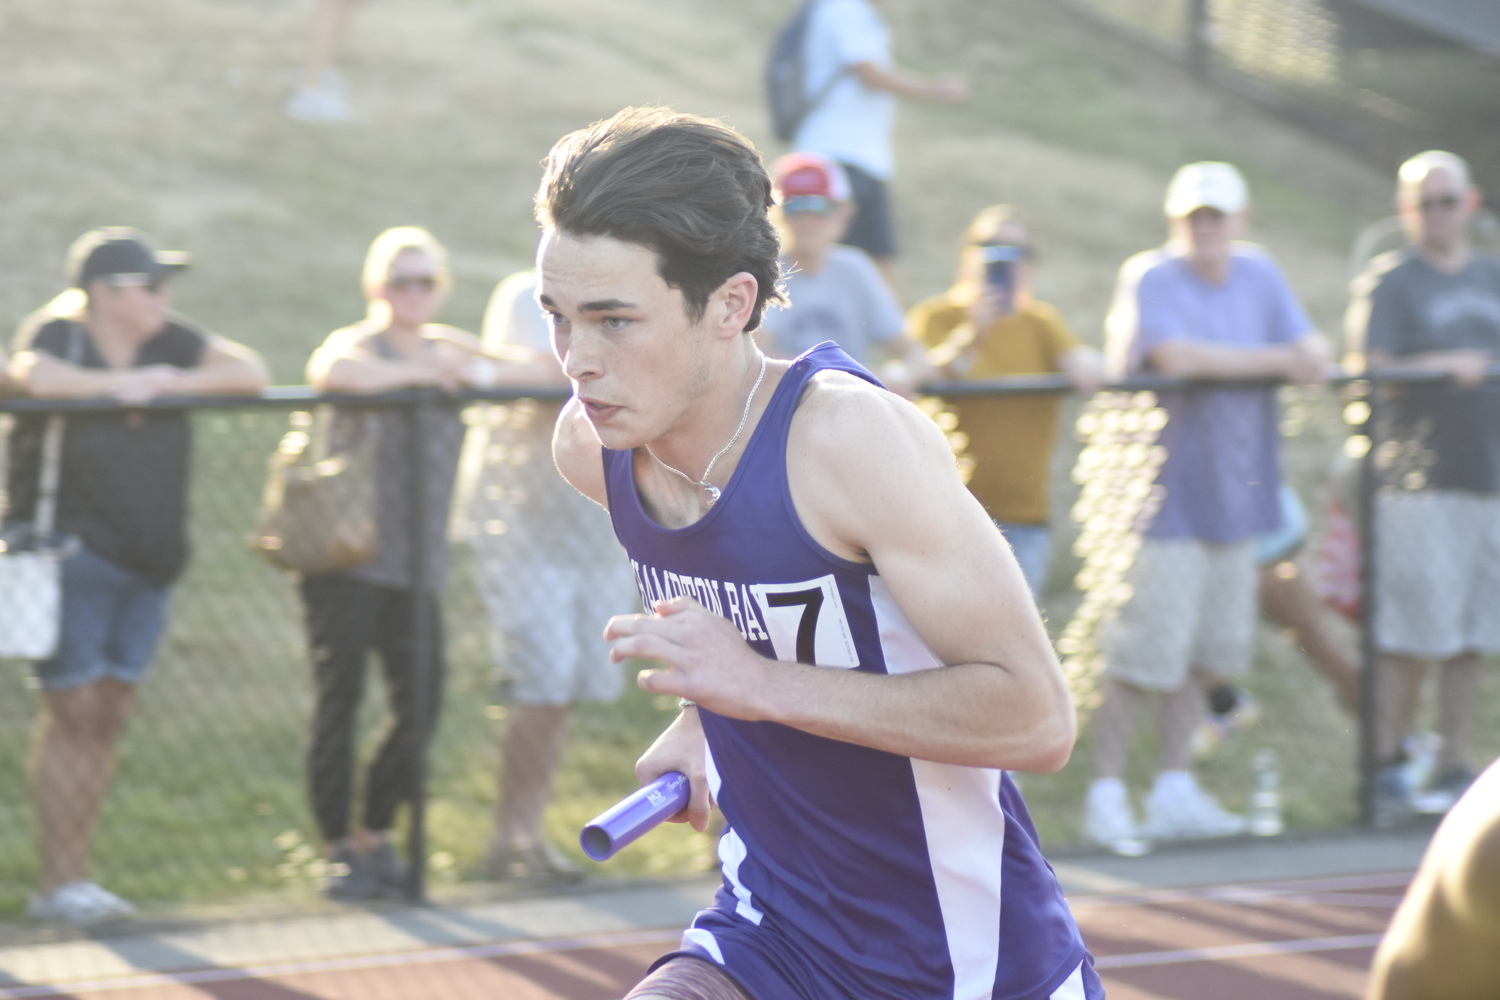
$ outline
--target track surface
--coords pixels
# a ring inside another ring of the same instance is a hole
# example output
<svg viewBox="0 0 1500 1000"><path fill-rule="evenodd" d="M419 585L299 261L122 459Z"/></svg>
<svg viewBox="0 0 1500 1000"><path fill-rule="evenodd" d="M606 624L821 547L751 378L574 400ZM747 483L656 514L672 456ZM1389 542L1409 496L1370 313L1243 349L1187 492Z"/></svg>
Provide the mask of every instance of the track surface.
<svg viewBox="0 0 1500 1000"><path fill-rule="evenodd" d="M1112 1000L1324 1000L1361 998L1371 955L1411 875L1398 873L1156 890L1074 899L1074 909ZM0 987L3 1000L40 1000L67 997L79 1000L300 1000L617 1000L639 979L651 961L678 942L676 929L582 938L347 956L236 969L204 969L165 976L146 974L54 985Z"/></svg>

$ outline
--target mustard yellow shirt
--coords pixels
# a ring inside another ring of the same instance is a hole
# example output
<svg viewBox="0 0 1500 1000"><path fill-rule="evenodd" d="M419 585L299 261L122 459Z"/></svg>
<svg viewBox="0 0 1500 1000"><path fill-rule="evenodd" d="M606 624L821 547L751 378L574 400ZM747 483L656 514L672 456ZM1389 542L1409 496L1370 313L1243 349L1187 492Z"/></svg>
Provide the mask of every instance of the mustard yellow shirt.
<svg viewBox="0 0 1500 1000"><path fill-rule="evenodd" d="M994 520L1039 525L1047 522L1050 461L1058 429L1060 399L1056 396L1030 395L1014 397L967 397L947 402L958 418L958 429L968 437L966 453L976 464L968 486ZM996 320L978 337L974 363L962 378L970 381L1013 375L1056 373L1061 357L1081 345L1053 305L1035 302L1011 316ZM947 293L918 302L908 314L908 328L928 349L943 345L968 319L968 309Z"/></svg>

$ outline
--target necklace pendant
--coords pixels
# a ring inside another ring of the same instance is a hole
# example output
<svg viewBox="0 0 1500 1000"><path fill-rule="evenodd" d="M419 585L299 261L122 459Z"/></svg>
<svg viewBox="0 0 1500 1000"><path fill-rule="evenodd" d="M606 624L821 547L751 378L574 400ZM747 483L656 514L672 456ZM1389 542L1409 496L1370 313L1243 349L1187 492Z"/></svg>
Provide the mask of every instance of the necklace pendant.
<svg viewBox="0 0 1500 1000"><path fill-rule="evenodd" d="M708 496L706 503L710 507L714 506L721 494L721 490L717 487L712 485L704 485L702 488L707 492Z"/></svg>

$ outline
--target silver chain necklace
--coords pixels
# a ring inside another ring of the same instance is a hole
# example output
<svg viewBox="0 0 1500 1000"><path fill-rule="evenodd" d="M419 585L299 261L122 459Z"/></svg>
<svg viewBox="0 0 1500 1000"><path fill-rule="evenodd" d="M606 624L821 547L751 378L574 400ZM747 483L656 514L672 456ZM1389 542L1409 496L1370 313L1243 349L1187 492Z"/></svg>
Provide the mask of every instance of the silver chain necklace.
<svg viewBox="0 0 1500 1000"><path fill-rule="evenodd" d="M726 445L710 459L702 478L697 480L661 460L648 446L644 446L650 456L664 468L703 490L708 494L706 505L712 508L721 495L721 490L709 482L709 477L716 462L734 446L746 425L753 401L765 375L767 366L767 356L760 352L760 367L758 376L747 398L740 422L734 434Z"/></svg>

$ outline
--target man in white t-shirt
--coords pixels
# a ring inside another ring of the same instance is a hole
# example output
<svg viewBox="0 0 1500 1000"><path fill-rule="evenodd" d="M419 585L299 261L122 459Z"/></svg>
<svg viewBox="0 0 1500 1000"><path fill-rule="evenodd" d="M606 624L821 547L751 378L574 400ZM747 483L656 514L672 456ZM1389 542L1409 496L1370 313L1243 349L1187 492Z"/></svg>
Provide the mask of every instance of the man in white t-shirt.
<svg viewBox="0 0 1500 1000"><path fill-rule="evenodd" d="M872 371L881 362L880 376L893 391L906 392L929 372L920 345L904 336L904 314L867 252L839 243L853 215L850 182L844 169L827 156L815 153L793 153L779 159L771 168L778 202L776 215L783 241L782 263L788 307L766 311L757 338L763 350L773 357L792 358L825 341L834 341L851 357Z"/></svg>
<svg viewBox="0 0 1500 1000"><path fill-rule="evenodd" d="M611 702L620 696L622 679L619 667L610 662L600 623L638 607L633 580L605 513L570 487L558 474L551 456L551 440L560 402L523 400L487 408L483 423L471 429L463 465L461 510L479 589L489 615L495 656L503 679L503 697L509 703L496 822L484 869L494 879L539 886L575 880L582 874L542 836L543 814L550 799L552 778L561 759L573 705L582 702ZM552 351L547 323L535 297L537 272L528 269L505 278L493 293L482 324L485 350L508 361L497 370L497 383L528 386L568 384Z"/></svg>
<svg viewBox="0 0 1500 1000"><path fill-rule="evenodd" d="M897 97L958 102L968 97L968 85L959 77L929 77L905 70L893 64L889 29L869 0L807 0L814 4L807 30L804 70L805 96L818 102L802 121L792 142L795 150L823 153L841 164L848 173L857 209L844 242L869 252L889 279L897 250L893 216L886 187L895 170L891 138Z"/></svg>

